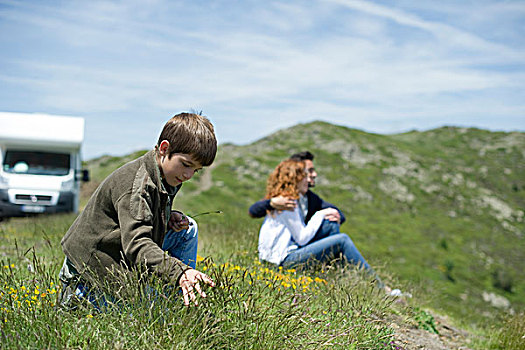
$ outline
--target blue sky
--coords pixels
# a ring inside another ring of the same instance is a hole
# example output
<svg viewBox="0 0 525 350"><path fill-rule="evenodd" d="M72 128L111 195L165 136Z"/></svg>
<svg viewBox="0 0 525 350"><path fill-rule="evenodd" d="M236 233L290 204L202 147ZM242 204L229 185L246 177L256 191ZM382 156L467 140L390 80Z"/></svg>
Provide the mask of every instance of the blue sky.
<svg viewBox="0 0 525 350"><path fill-rule="evenodd" d="M202 110L215 125L219 142L249 143L282 128L315 119L378 133L396 133L413 129L424 130L445 125L470 126L493 130L525 130L525 1L407 1L316 0L304 1L171 1L167 0L79 1L26 1L0 0L0 111L40 113L83 116L87 122L83 154L87 159L106 154L120 155L153 146L165 121L180 111Z"/></svg>

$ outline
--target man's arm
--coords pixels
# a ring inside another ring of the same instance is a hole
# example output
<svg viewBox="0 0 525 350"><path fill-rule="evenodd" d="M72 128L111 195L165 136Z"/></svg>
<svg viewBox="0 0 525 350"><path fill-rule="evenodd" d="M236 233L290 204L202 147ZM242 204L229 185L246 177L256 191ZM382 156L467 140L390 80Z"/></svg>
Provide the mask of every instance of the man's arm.
<svg viewBox="0 0 525 350"><path fill-rule="evenodd" d="M257 202L251 205L249 209L249 213L250 217L255 218L261 218L265 216L267 212L267 210L271 210L273 209L270 204L270 199L265 199Z"/></svg>

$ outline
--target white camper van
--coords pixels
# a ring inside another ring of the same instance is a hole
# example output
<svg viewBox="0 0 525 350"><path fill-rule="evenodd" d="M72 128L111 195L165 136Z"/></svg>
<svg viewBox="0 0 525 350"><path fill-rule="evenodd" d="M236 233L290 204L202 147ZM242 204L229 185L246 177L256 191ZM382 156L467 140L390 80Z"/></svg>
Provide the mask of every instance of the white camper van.
<svg viewBox="0 0 525 350"><path fill-rule="evenodd" d="M77 117L54 116L42 114L0 113L0 220L5 217L20 216L37 213L78 212L79 202L80 180L88 180L87 171L82 171L80 154L84 133L84 119Z"/></svg>

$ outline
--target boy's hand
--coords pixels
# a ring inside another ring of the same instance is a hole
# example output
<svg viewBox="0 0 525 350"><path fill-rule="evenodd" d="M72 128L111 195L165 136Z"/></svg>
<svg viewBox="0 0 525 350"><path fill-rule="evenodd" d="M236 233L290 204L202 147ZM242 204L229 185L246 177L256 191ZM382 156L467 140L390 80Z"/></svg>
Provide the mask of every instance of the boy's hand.
<svg viewBox="0 0 525 350"><path fill-rule="evenodd" d="M186 306L190 306L190 300L198 307L198 302L194 290L196 290L199 295L204 298L207 297L205 293L201 288L199 282L202 282L214 287L215 285L211 278L205 274L194 269L187 269L179 279L179 285L181 288L183 293L184 303Z"/></svg>
<svg viewBox="0 0 525 350"><path fill-rule="evenodd" d="M188 229L189 225L189 221L187 217L182 213L177 211L172 211L171 214L168 224L168 227L176 232L182 231L183 230Z"/></svg>
<svg viewBox="0 0 525 350"><path fill-rule="evenodd" d="M292 211L295 209L296 205L296 201L292 199L282 196L277 196L279 197L274 197L270 199L270 206L275 209L278 210L287 210Z"/></svg>

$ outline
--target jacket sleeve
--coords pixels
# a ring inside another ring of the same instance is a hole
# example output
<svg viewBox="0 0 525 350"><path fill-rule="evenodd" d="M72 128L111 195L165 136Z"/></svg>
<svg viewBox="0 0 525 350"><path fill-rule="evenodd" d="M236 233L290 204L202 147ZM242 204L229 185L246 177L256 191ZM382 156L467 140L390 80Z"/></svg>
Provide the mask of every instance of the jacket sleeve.
<svg viewBox="0 0 525 350"><path fill-rule="evenodd" d="M179 260L170 256L160 248L158 244L154 242L152 235L153 229L153 214L151 207L150 199L147 193L144 193L137 198L131 194L127 194L117 201L118 215L118 219L120 227L122 248L124 256L129 263L133 266L144 266L151 271L173 283L176 283L184 271L191 268Z"/></svg>
<svg viewBox="0 0 525 350"><path fill-rule="evenodd" d="M286 227L290 230L292 238L298 245L303 246L305 245L312 239L319 228L324 218L324 215L318 212L315 214L313 216L306 226L304 224L300 217L298 210L299 210L298 205L293 212L287 211L282 212L282 216Z"/></svg>
<svg viewBox="0 0 525 350"><path fill-rule="evenodd" d="M249 215L253 218L261 218L266 216L267 212L267 210L271 210L273 209L270 205L270 201L269 199L265 199L257 202L251 205L249 209Z"/></svg>

